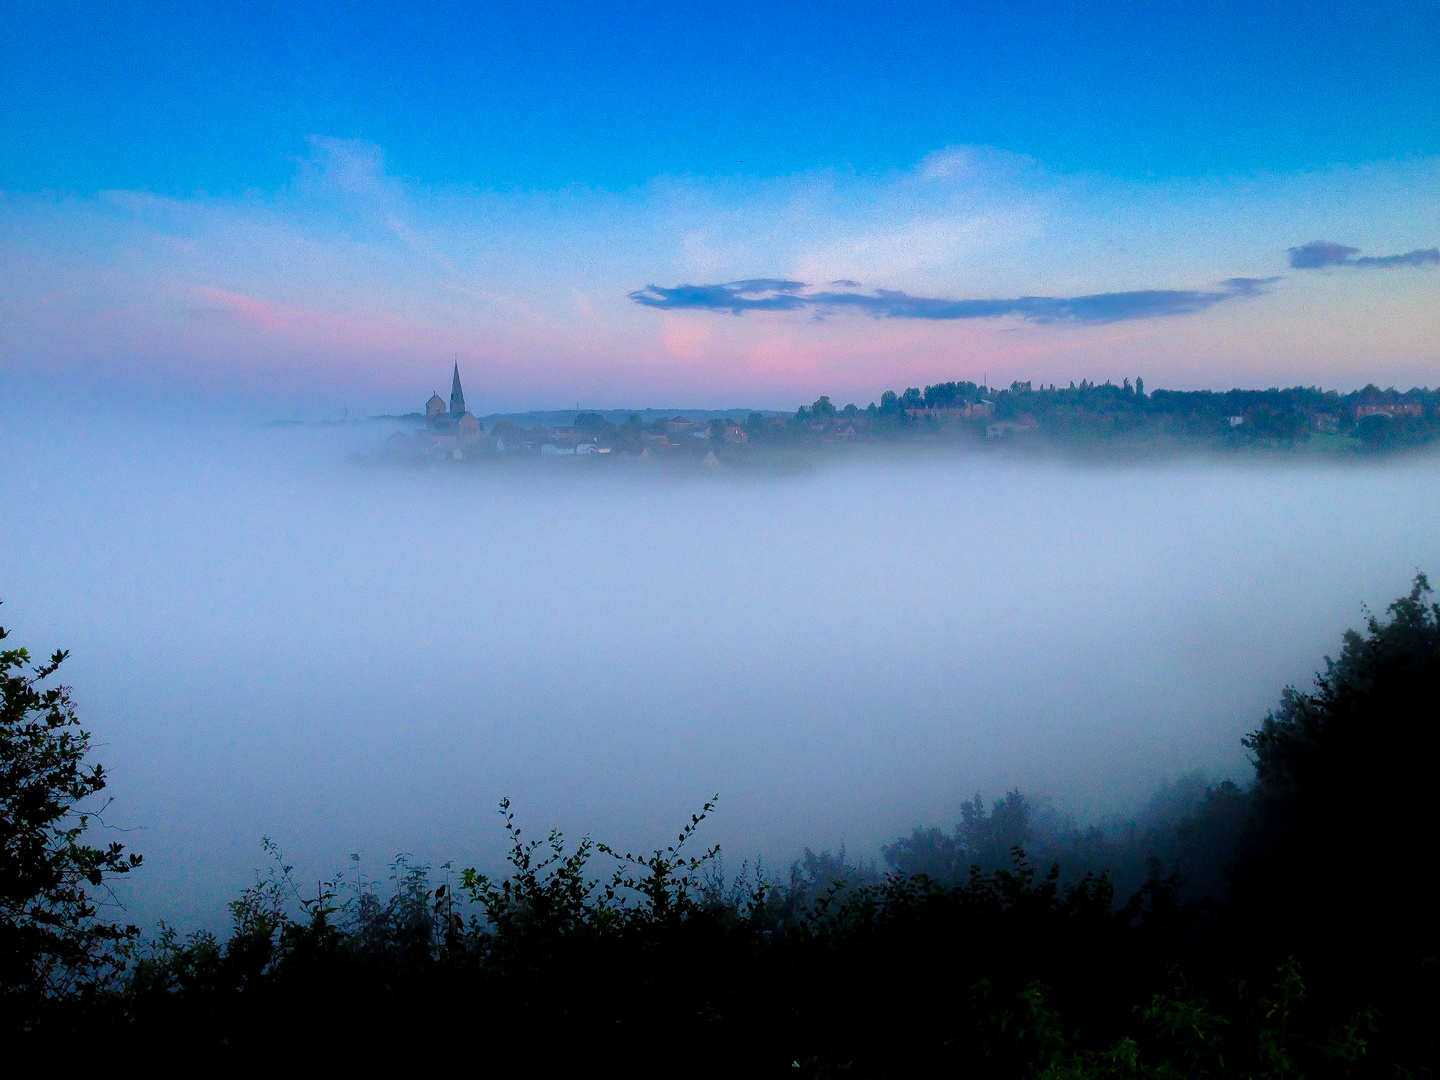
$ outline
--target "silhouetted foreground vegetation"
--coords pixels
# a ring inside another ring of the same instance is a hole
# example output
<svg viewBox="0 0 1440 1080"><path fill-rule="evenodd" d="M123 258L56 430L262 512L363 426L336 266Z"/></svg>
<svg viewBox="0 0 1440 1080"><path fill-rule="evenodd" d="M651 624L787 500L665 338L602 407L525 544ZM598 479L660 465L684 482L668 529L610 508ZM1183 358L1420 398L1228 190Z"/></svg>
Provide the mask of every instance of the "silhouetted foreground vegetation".
<svg viewBox="0 0 1440 1080"><path fill-rule="evenodd" d="M134 929L103 923L85 889L133 865L118 849L84 848L73 806L103 788L103 775L80 767L87 746L63 690L37 690L63 657L25 677L23 652L4 652L4 965L8 1038L124 1040L153 1054L268 1056L305 1044L343 1060L402 1050L418 1063L436 1046L486 1067L662 1074L1069 1077L1433 1076L1437 1057L1437 945L1430 871L1437 706L1440 701L1440 610L1420 575L1410 593L1345 643L1309 694L1291 689L1247 741L1256 763L1252 785L1181 783L1160 794L1149 816L1128 830L1077 830L1013 793L988 810L977 796L954 831L921 828L886 849L889 875L809 852L784 883L744 872L727 881L715 850L695 849L709 803L665 850L635 854L558 835L528 840L501 805L511 842L508 876L495 881L470 869L435 884L428 869L397 861L388 889L345 876L305 895L283 863L233 903L230 935L160 933L141 945Z"/></svg>

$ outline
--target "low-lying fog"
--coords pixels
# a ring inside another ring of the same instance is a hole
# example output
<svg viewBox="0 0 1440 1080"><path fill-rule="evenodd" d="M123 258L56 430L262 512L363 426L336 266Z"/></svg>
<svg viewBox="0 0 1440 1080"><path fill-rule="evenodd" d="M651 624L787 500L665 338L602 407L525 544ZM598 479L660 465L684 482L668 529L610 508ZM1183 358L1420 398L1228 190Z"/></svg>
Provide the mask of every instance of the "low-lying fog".
<svg viewBox="0 0 1440 1080"><path fill-rule="evenodd" d="M418 472L349 465L352 449L378 450L388 429L378 424L297 428L40 424L12 415L0 432L0 621L31 651L72 650L64 672L111 773L109 820L147 860L124 892L136 920L222 924L225 903L264 861L258 841L269 834L308 879L360 852L371 875L400 850L427 861L498 868L504 840L493 808L507 794L533 832L553 825L626 845L661 845L714 792L722 801L705 837L723 844L730 869L759 852L780 875L803 847L847 847L864 859L916 823L954 824L962 798L1016 787L1049 795L1083 821L1132 808L1161 780L1199 767L1212 776L1247 774L1241 739L1289 682L1307 683L1342 632L1404 591L1417 567L1440 571L1440 460L1431 457L1369 463L1255 459L1085 466L987 453L822 468L803 475L757 479L572 467Z"/></svg>

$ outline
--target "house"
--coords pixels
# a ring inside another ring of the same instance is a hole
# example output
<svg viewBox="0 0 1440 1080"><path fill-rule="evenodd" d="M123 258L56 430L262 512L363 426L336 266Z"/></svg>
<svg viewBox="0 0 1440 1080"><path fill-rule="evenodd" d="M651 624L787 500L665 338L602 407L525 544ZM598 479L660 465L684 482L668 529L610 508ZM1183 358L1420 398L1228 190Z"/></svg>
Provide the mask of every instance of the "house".
<svg viewBox="0 0 1440 1080"><path fill-rule="evenodd" d="M998 438L1005 437L1019 433L1036 431L1039 426L1037 419L1032 414L1022 414L1014 420L992 422L986 426L986 438Z"/></svg>
<svg viewBox="0 0 1440 1080"><path fill-rule="evenodd" d="M1332 414L1315 414L1312 418L1312 425L1317 432L1328 434L1334 434L1338 432L1339 426L1339 417Z"/></svg>
<svg viewBox="0 0 1440 1080"><path fill-rule="evenodd" d="M1026 425L1012 421L997 421L986 426L986 438L1001 438L1010 436L1025 429Z"/></svg>
<svg viewBox="0 0 1440 1080"><path fill-rule="evenodd" d="M910 407L905 409L906 415L913 419L929 418L941 421L955 421L971 415L979 415L970 413L969 407L958 402L953 405L943 405L928 407Z"/></svg>
<svg viewBox="0 0 1440 1080"><path fill-rule="evenodd" d="M458 438L454 434L429 436L423 440L423 453L434 459L442 459L463 456L460 450Z"/></svg>
<svg viewBox="0 0 1440 1080"><path fill-rule="evenodd" d="M719 468L719 461L712 450L707 452L702 460L702 465L709 468Z"/></svg>
<svg viewBox="0 0 1440 1080"><path fill-rule="evenodd" d="M695 422L682 416L678 415L666 421L666 432L671 435L684 436L694 434L699 425Z"/></svg>
<svg viewBox="0 0 1440 1080"><path fill-rule="evenodd" d="M1390 418L1407 417L1419 417L1423 415L1423 407L1420 403L1410 402L1396 402L1377 404L1365 404L1357 406L1355 412L1357 420L1370 416L1385 416Z"/></svg>

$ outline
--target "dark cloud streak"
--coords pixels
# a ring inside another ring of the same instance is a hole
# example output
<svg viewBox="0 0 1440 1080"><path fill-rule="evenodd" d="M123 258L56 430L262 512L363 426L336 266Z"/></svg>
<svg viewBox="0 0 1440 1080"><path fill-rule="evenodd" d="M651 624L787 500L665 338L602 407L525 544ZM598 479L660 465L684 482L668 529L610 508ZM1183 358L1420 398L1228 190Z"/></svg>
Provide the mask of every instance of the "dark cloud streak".
<svg viewBox="0 0 1440 1080"><path fill-rule="evenodd" d="M724 311L737 315L754 310L788 311L808 308L821 315L843 310L859 311L877 318L952 320L1016 317L1032 322L1101 324L1145 318L1195 314L1228 300L1262 294L1265 287L1277 279L1235 278L1222 282L1213 290L1146 290L1096 294L1070 298L1033 296L1005 299L950 299L914 296L902 291L877 289L872 293L841 291L805 292L806 284L787 280L759 279L711 285L684 285L668 288L651 285L628 294L634 302L659 309Z"/></svg>
<svg viewBox="0 0 1440 1080"><path fill-rule="evenodd" d="M1364 256L1354 260L1353 265L1360 267L1387 268L1406 267L1418 267L1426 265L1440 265L1440 248L1416 249L1408 253L1376 257Z"/></svg>
<svg viewBox="0 0 1440 1080"><path fill-rule="evenodd" d="M1383 256L1358 256L1361 249L1329 241L1315 241L1310 243L1288 249L1291 267L1295 269L1317 269L1334 266L1343 266L1367 269L1386 269L1440 265L1440 248L1416 249L1406 253Z"/></svg>
<svg viewBox="0 0 1440 1080"><path fill-rule="evenodd" d="M772 311L795 310L806 306L807 301L796 293L806 287L805 283L778 279L750 279L726 284L704 285L682 285L668 289L652 285L629 294L631 299L642 305L668 309L704 309L730 312L737 315L749 310L768 310Z"/></svg>

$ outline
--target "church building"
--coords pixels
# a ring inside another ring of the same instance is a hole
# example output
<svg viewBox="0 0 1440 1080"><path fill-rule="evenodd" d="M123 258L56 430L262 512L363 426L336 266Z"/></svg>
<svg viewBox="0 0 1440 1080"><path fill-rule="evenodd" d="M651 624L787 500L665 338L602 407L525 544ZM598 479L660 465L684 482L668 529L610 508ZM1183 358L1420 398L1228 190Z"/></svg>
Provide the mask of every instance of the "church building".
<svg viewBox="0 0 1440 1080"><path fill-rule="evenodd" d="M437 393L432 394L425 407L426 421L437 434L453 435L463 438L480 436L484 429L476 417L466 410L463 391L459 374L457 361L454 368L448 411L444 399Z"/></svg>

